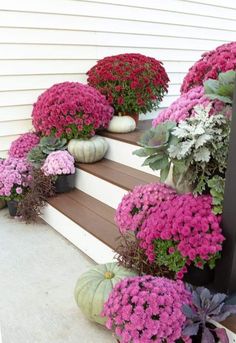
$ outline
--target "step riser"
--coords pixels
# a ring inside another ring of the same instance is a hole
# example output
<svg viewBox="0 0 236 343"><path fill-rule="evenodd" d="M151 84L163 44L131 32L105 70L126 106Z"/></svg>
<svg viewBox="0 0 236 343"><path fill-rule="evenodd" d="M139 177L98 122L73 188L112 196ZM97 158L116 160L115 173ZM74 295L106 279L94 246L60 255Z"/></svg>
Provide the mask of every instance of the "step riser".
<svg viewBox="0 0 236 343"><path fill-rule="evenodd" d="M121 201L122 197L127 193L127 191L117 186L94 175L77 168L76 171L76 188L84 192L100 201L113 208L116 209Z"/></svg>
<svg viewBox="0 0 236 343"><path fill-rule="evenodd" d="M147 166L143 167L142 168L142 164L145 158L142 158L132 154L133 151L138 149L139 147L131 144L112 139L104 137L108 143L109 144L109 148L105 158L121 164L123 164L130 167L152 175L159 176L159 172L153 171Z"/></svg>
<svg viewBox="0 0 236 343"><path fill-rule="evenodd" d="M78 248L89 257L97 263L105 263L114 261L114 251L105 244L89 233L80 226L72 221L66 216L50 205L47 205L44 210L41 217L51 226L59 233Z"/></svg>

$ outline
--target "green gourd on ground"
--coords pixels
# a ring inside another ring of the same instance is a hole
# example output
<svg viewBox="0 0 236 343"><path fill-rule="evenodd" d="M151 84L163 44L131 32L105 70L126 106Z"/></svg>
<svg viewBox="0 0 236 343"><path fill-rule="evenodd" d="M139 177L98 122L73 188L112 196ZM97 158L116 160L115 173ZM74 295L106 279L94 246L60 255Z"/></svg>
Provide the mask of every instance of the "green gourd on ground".
<svg viewBox="0 0 236 343"><path fill-rule="evenodd" d="M103 305L108 298L110 293L116 284L124 278L133 276L138 275L132 271L120 266L116 263L108 263L106 264L98 265L92 268L88 271L81 275L77 282L74 293L76 302L84 315L90 320L96 322L105 326L106 318L100 316L103 309Z"/></svg>

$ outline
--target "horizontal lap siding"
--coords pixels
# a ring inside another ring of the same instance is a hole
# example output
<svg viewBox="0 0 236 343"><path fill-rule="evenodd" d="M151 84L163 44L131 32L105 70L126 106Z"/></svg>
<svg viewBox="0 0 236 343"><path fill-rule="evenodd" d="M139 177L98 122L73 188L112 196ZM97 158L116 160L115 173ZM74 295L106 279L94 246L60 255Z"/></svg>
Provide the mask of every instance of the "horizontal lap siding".
<svg viewBox="0 0 236 343"><path fill-rule="evenodd" d="M169 92L161 104L161 108L168 106L178 95L181 82L189 67L200 57L203 52L226 42L235 40L236 26L236 6L234 1L227 0L223 2L219 0L196 1L186 0L147 0L88 0L84 1L76 0L42 0L38 2L25 0L0 1L0 155L4 155L9 147L10 142L20 134L31 128L31 119L32 105L36 100L38 95L53 84L66 81L73 81L86 82L86 72L97 60L106 56L127 52L137 52L154 57L162 61L168 73L170 80Z"/></svg>

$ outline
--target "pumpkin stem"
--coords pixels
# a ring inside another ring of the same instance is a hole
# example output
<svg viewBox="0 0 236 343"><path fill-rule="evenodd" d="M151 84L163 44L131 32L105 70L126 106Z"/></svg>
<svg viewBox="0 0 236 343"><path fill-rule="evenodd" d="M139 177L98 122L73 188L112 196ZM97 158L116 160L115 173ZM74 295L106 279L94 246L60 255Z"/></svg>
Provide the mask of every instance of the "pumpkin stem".
<svg viewBox="0 0 236 343"><path fill-rule="evenodd" d="M105 280L106 279L111 279L115 276L113 272L110 272L108 271L104 273Z"/></svg>

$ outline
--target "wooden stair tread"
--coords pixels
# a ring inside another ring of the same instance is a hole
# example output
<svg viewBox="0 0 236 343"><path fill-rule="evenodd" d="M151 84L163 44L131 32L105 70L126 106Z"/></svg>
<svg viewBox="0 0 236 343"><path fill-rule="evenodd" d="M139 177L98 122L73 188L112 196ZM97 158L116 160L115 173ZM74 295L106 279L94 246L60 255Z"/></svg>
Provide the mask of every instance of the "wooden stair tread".
<svg viewBox="0 0 236 343"><path fill-rule="evenodd" d="M92 164L77 163L76 166L80 169L96 176L115 185L124 189L129 190L133 189L136 185L156 182L160 179L158 177L132 168L107 159L102 160Z"/></svg>
<svg viewBox="0 0 236 343"><path fill-rule="evenodd" d="M221 325L225 326L225 327L231 331L236 334L236 315L232 315L222 322L221 321Z"/></svg>
<svg viewBox="0 0 236 343"><path fill-rule="evenodd" d="M151 127L152 120L144 120L139 122L137 127L135 131L128 133L112 133L107 131L103 131L99 132L99 135L116 140L135 145L139 145L136 143L138 142L140 137L145 131Z"/></svg>
<svg viewBox="0 0 236 343"><path fill-rule="evenodd" d="M84 229L91 234L114 250L116 247L116 240L119 235L118 229L115 224L114 221L115 210L83 192L78 190L74 190L67 193L57 195L49 199L48 203Z"/></svg>

